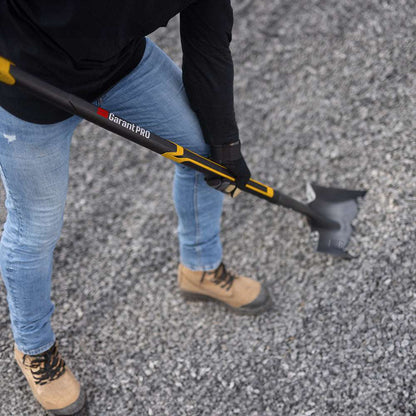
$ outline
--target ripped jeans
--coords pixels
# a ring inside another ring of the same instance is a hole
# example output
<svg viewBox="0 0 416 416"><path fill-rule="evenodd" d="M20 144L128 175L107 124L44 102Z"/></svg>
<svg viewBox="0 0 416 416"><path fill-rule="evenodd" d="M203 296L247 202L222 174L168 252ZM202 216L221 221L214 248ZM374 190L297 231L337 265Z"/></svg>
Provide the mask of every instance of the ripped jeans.
<svg viewBox="0 0 416 416"><path fill-rule="evenodd" d="M6 192L7 217L0 245L0 262L1 272L6 288L13 334L17 346L23 353L33 355L45 351L53 345L55 338L50 322L54 307L50 297L53 253L61 232L67 189L71 136L81 120L75 116L58 123L46 125L28 123L17 118L0 108L0 172ZM190 107L183 87L180 69L155 45L148 38L144 56L138 66L101 98L100 105L127 120L140 125L162 137L173 138L180 145L206 156L209 150L203 139L198 120ZM179 222L179 239L181 262L193 270L212 270L220 264L222 257L222 249L219 237L223 195L206 184L202 174L182 165L176 165L173 195Z"/></svg>

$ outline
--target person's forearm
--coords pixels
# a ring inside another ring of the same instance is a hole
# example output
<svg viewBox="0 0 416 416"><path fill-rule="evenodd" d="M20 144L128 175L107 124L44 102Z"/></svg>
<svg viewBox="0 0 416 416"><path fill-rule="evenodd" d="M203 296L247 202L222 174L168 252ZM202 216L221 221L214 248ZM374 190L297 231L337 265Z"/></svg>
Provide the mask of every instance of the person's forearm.
<svg viewBox="0 0 416 416"><path fill-rule="evenodd" d="M211 145L218 145L230 143L237 141L239 136L234 111L233 82L234 78L233 62L230 50L231 34L233 22L232 10L228 0L200 0L194 3L181 13L181 35L183 51L183 79L185 87L191 106L198 116L205 139Z"/></svg>

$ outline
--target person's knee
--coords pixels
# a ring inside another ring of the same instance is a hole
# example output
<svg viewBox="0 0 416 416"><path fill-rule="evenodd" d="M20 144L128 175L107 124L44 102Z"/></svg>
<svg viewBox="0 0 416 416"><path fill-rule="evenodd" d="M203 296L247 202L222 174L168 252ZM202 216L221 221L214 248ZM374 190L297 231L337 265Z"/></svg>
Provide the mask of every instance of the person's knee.
<svg viewBox="0 0 416 416"><path fill-rule="evenodd" d="M36 256L48 253L53 250L60 236L63 222L63 211L62 207L41 210L37 210L33 208L21 212L17 224L6 224L5 230L4 241L7 246L11 247L13 251L22 255ZM9 218L17 217L12 215Z"/></svg>
<svg viewBox="0 0 416 416"><path fill-rule="evenodd" d="M52 211L31 219L28 223L26 231L22 240L22 245L33 251L48 251L54 248L60 236L63 220L62 212L60 210L56 211Z"/></svg>
<svg viewBox="0 0 416 416"><path fill-rule="evenodd" d="M207 176L203 173L194 169L193 167L187 166L183 164L177 163L175 166L175 180L185 180L189 181L188 187L192 185L190 184L196 185L200 183L201 182L205 182L205 177Z"/></svg>

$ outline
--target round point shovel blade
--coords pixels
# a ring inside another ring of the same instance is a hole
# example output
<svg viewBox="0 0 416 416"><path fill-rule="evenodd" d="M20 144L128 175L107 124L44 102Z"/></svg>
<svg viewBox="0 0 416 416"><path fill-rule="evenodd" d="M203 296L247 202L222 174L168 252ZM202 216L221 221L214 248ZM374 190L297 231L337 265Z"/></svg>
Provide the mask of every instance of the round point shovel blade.
<svg viewBox="0 0 416 416"><path fill-rule="evenodd" d="M340 227L322 225L322 222L310 217L308 218L312 231L318 235L316 250L347 259L353 258L346 250L348 244L353 230L352 222L358 212L358 198L363 198L367 191L363 190L359 191L328 187L324 187L313 183L308 185L308 193L314 199L307 205L319 216L334 221Z"/></svg>

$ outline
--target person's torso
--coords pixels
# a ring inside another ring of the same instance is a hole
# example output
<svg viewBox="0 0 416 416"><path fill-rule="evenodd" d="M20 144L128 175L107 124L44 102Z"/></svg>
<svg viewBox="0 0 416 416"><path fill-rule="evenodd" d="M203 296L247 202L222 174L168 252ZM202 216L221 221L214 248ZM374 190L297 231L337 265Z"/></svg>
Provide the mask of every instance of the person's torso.
<svg viewBox="0 0 416 416"><path fill-rule="evenodd" d="M73 0L69 1L51 0L8 0L3 2L4 6L1 11L4 16L0 20L9 39L15 33L17 38L25 32L35 35L31 43L45 42L51 47L68 55L74 63L81 68L111 64L116 57L135 40L145 36L162 26L166 25L169 20L190 4L192 0L124 0L120 1L110 0ZM20 47L24 45L15 45Z"/></svg>
<svg viewBox="0 0 416 416"><path fill-rule="evenodd" d="M145 48L145 36L164 25L174 16L191 4L194 0L72 0L0 0L0 55L10 60L20 67L60 88L89 100L96 98L126 75L139 63ZM0 105L13 114L28 121L43 123L55 122L67 118L67 114L15 88L8 87L3 84L0 88Z"/></svg>

